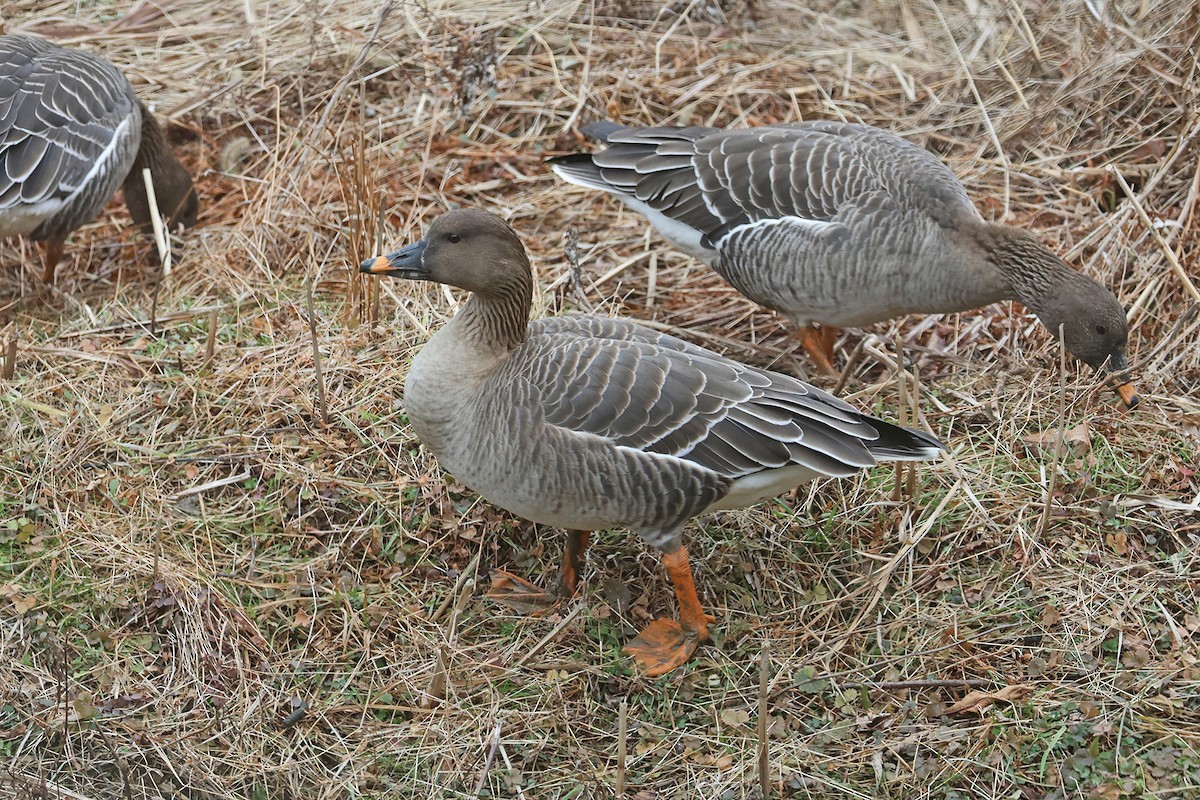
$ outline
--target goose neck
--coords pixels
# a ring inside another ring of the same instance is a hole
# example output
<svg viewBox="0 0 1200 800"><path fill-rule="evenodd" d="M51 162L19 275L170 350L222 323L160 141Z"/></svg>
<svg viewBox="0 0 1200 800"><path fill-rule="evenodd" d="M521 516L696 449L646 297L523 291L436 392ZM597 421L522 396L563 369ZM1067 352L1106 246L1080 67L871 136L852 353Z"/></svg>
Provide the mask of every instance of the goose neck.
<svg viewBox="0 0 1200 800"><path fill-rule="evenodd" d="M523 279L514 271L512 280L495 283L487 293L473 293L465 303L454 321L459 336L474 343L484 349L491 349L508 352L516 348L526 339L532 299L532 280L527 269Z"/></svg>
<svg viewBox="0 0 1200 800"><path fill-rule="evenodd" d="M176 161L167 143L161 127L151 112L139 101L141 137L140 145L127 181L135 181L140 184L143 179L141 173L144 168L149 168L153 175L163 174L168 164Z"/></svg>
<svg viewBox="0 0 1200 800"><path fill-rule="evenodd" d="M989 224L983 242L989 260L1004 277L1010 288L1012 297L1039 315L1052 302L1065 281L1070 279L1072 271L1062 260L1033 235L1021 229L1009 226Z"/></svg>

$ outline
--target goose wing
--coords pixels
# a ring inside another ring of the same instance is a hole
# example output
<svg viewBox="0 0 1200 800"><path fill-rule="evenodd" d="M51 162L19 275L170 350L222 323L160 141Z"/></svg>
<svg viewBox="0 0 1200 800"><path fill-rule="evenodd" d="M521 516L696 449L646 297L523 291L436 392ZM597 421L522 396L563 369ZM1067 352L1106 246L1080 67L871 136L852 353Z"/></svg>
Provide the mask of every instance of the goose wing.
<svg viewBox="0 0 1200 800"><path fill-rule="evenodd" d="M832 396L793 378L743 365L696 346L626 321L584 316L569 316L533 323L526 346L534 350L516 361L523 364L523 376L548 425L604 439L613 446L678 457L731 479L796 463L828 476L845 476L876 463L876 456L895 458L926 458L940 446L933 438L872 419Z"/></svg>
<svg viewBox="0 0 1200 800"><path fill-rule="evenodd" d="M567 181L616 194L642 210L642 206L699 232L702 246L713 250L730 231L766 221L783 220L809 228L868 222L876 225L882 217L900 211L919 210L943 224L978 214L958 179L933 154L901 138L873 127L828 121L743 129L654 127L632 128L605 122L584 127L584 132L609 143L606 150L551 159L552 169Z"/></svg>
<svg viewBox="0 0 1200 800"><path fill-rule="evenodd" d="M70 197L83 185L114 144L115 137L133 122L136 103L130 84L116 68L104 59L28 37L0 36L0 211Z"/></svg>

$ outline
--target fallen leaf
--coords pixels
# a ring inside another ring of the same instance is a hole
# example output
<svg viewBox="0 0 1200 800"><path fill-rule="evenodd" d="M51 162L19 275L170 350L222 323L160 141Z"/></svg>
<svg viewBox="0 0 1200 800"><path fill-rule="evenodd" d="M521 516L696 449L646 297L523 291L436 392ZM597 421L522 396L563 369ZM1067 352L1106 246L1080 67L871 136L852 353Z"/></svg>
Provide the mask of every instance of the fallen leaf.
<svg viewBox="0 0 1200 800"><path fill-rule="evenodd" d="M1076 456L1081 456L1089 452L1091 442L1090 429L1086 421L1062 432L1064 442ZM1026 435L1021 437L1022 441L1031 446L1040 447L1052 452L1059 434L1059 429L1051 428L1040 432Z"/></svg>
<svg viewBox="0 0 1200 800"><path fill-rule="evenodd" d="M1166 152L1166 142L1162 139L1152 139L1143 143L1129 152L1127 157L1130 162L1155 161L1161 158Z"/></svg>
<svg viewBox="0 0 1200 800"><path fill-rule="evenodd" d="M971 691L963 698L945 710L945 715L951 715L964 713L970 711L976 711L980 713L990 705L996 702L1007 702L1012 703L1033 689L1032 685L1026 684L1018 684L1005 687L996 692Z"/></svg>
<svg viewBox="0 0 1200 800"><path fill-rule="evenodd" d="M616 609L618 614L624 614L631 604L632 598L632 593L624 581L613 577L609 577L604 580L603 588L604 596L610 606Z"/></svg>
<svg viewBox="0 0 1200 800"><path fill-rule="evenodd" d="M737 709L729 708L721 711L718 718L726 725L748 727L750 716L749 712L743 709Z"/></svg>

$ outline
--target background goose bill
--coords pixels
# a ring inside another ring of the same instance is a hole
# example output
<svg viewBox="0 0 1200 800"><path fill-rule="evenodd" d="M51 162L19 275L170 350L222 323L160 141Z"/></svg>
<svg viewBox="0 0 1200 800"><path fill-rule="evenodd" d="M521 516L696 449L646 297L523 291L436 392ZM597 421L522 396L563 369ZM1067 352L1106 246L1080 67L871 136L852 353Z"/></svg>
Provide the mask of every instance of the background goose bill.
<svg viewBox="0 0 1200 800"><path fill-rule="evenodd" d="M385 275L396 278L412 280L427 280L431 277L423 264L423 257L427 244L423 239L386 255L367 259L360 264L360 272L366 274Z"/></svg>
<svg viewBox="0 0 1200 800"><path fill-rule="evenodd" d="M1110 385L1120 398L1125 408L1131 410L1137 407L1140 403L1141 399L1137 392L1136 388L1132 381L1126 381L1114 376L1110 381Z"/></svg>

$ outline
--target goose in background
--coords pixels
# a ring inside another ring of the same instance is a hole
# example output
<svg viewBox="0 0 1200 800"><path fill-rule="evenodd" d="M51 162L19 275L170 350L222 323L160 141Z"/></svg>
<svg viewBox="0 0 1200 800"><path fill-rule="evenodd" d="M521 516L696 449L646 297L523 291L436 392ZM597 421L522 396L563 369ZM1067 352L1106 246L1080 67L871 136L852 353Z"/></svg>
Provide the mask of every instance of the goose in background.
<svg viewBox="0 0 1200 800"><path fill-rule="evenodd" d="M831 359L836 327L863 326L908 313L944 313L968 310L1003 300L1016 300L1031 309L1056 337L1061 330L1068 352L1103 374L1118 373L1108 380L1129 409L1139 402L1133 384L1117 376L1126 368L1127 323L1123 309L1111 291L1067 265L1027 230L984 221L954 174L931 153L891 133L866 125L820 121L742 129L702 127L629 127L602 120L583 127L583 134L609 144L605 150L551 158L551 169L566 182L610 193L648 219L673 246L709 265L746 297L781 313L802 328L802 344L824 370L836 375Z"/></svg>
<svg viewBox="0 0 1200 800"><path fill-rule="evenodd" d="M569 530L558 596L573 594L590 531L626 527L659 551L677 596L679 620L656 619L625 648L653 676L684 664L707 635L708 618L701 606L682 536L683 525L699 513L750 506L819 477L846 477L883 461L932 459L944 448L933 436L869 417L834 397L794 378L745 365L630 321L583 315L529 321L534 283L526 251L514 230L502 218L479 209L449 211L432 223L423 239L388 255L363 261L363 273L448 284L472 292L455 316L426 343L413 360L404 388L404 405L416 434L447 472L494 504L531 521ZM539 597L548 605L558 599L507 573L493 584L493 596Z"/></svg>
<svg viewBox="0 0 1200 800"><path fill-rule="evenodd" d="M11 35L0 36L0 237L21 235L45 244L43 280L51 284L68 235L95 218L120 186L133 220L144 233L152 229L149 199L141 171L150 168L158 210L170 227L195 225L199 202L189 174L170 151L158 122L135 95L131 84L115 65L98 56L32 37Z"/></svg>

